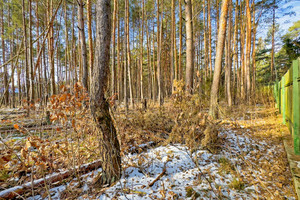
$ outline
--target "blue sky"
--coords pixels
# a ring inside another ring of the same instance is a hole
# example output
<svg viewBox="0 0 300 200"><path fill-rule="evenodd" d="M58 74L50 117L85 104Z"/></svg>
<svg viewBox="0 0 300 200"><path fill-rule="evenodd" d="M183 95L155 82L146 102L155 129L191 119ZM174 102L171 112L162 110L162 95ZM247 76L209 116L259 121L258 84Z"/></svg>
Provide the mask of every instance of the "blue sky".
<svg viewBox="0 0 300 200"><path fill-rule="evenodd" d="M290 2L283 5L279 7L279 11L282 9L284 9L288 11L292 11L295 12L295 15L290 16L288 15L284 16L281 14L280 13L277 19L276 18L278 24L280 24L280 28L284 30L284 33L286 33L286 32L290 26L292 26L294 22L300 20L300 0L294 0ZM291 7L291 8L288 7L292 6Z"/></svg>

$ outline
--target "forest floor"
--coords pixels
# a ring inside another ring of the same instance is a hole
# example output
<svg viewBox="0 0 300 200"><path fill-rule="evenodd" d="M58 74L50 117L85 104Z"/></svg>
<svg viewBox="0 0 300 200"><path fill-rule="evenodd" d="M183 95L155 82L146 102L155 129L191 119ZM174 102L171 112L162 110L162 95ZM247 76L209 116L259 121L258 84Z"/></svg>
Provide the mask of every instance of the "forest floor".
<svg viewBox="0 0 300 200"><path fill-rule="evenodd" d="M281 119L276 110L262 106L243 106L222 110L221 120L215 121L209 119L204 108L191 108L189 102L181 100L174 105L166 104L163 108L149 107L147 111L140 109L129 112L125 117L124 110L120 109L114 112L114 119L117 125L121 145L122 165L123 173L120 181L110 187L101 187L95 183L101 170L101 161L99 161L99 148L97 136L90 125L90 117L85 109L71 113L68 107L64 106L58 109L51 104L51 125L46 119L47 114L38 108L31 112L29 119L25 109L0 109L0 129L1 135L0 150L0 198L35 199L42 199L50 197L54 199L207 199L296 199L292 178L282 140L285 136L289 135L288 129L281 123ZM59 100L66 101L63 96L59 96Z"/></svg>

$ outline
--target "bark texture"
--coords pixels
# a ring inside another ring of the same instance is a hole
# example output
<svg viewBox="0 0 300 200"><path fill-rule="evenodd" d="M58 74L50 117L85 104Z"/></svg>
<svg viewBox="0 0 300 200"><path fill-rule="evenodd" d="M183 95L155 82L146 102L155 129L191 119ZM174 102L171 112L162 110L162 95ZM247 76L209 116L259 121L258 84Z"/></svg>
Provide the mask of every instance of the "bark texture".
<svg viewBox="0 0 300 200"><path fill-rule="evenodd" d="M193 37L193 32L192 13L192 5L191 0L185 0L185 4L186 20L186 37L187 35L186 44L186 87L186 91L190 93L192 93L193 87L193 74L194 68L193 64L194 60L194 56Z"/></svg>
<svg viewBox="0 0 300 200"><path fill-rule="evenodd" d="M103 164L103 172L101 180L101 184L111 184L119 179L121 175L121 166L120 147L116 132L116 130L109 112L109 106L108 102L105 98L105 92L107 88L108 82L107 84L108 79L110 55L111 27L111 9L110 0L97 0L97 6L96 4L97 13L96 18L97 22L96 43L97 48L96 51L96 59L94 71L93 75L94 74L91 91L91 111L98 130L100 134L101 153Z"/></svg>
<svg viewBox="0 0 300 200"><path fill-rule="evenodd" d="M78 20L80 39L82 59L82 65L83 73L82 82L85 89L88 89L88 69L87 52L85 36L84 25L84 16L83 11L84 5L82 0L79 0L78 3Z"/></svg>
<svg viewBox="0 0 300 200"><path fill-rule="evenodd" d="M216 55L215 62L215 68L211 90L210 109L209 113L213 118L217 118L218 95L220 78L221 74L222 62L222 58L223 54L225 37L227 21L228 4L229 0L223 0L222 3L221 13L219 26L218 35L218 39Z"/></svg>

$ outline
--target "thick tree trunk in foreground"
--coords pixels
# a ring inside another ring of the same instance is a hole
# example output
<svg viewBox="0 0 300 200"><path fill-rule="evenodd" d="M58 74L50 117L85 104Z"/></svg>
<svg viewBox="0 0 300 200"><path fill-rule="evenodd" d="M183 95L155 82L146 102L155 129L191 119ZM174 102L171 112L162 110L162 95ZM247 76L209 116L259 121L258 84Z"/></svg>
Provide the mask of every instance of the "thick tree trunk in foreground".
<svg viewBox="0 0 300 200"><path fill-rule="evenodd" d="M222 58L224 47L225 35L226 31L227 19L228 4L229 0L223 0L222 3L221 13L219 26L217 47L216 51L215 68L211 90L210 109L209 113L213 118L217 118L218 95L221 71L222 63Z"/></svg>
<svg viewBox="0 0 300 200"><path fill-rule="evenodd" d="M185 2L186 22L186 37L187 35L186 44L186 87L186 91L190 93L191 94L193 90L193 74L194 68L193 64L194 60L194 56L193 37L193 32L192 13L192 5L191 0L186 0Z"/></svg>
<svg viewBox="0 0 300 200"><path fill-rule="evenodd" d="M97 22L96 43L97 48L96 53L96 60L94 69L92 86L91 91L91 111L98 130L101 136L100 140L101 148L101 153L103 164L102 163L103 172L101 180L101 184L111 184L119 179L121 175L121 166L120 147L118 139L117 140L116 130L109 112L109 105L105 98L105 92L107 88L108 82L109 65L110 55L111 27L111 11L110 0L97 0L97 13L96 18Z"/></svg>

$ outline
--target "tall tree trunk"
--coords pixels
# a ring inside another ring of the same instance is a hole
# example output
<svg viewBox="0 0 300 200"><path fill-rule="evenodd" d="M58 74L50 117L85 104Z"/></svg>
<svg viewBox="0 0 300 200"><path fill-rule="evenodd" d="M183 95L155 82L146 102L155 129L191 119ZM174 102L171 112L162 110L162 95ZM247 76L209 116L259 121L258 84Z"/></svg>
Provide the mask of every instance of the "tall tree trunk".
<svg viewBox="0 0 300 200"><path fill-rule="evenodd" d="M275 80L274 79L274 74L275 58L275 19L276 21L275 16L275 12L276 2L277 1L273 0L273 10L272 25L272 43L271 58L271 81Z"/></svg>
<svg viewBox="0 0 300 200"><path fill-rule="evenodd" d="M206 0L203 0L203 31L204 37L203 35L204 49L204 59L205 75L205 83L208 76L208 50L207 35L206 16Z"/></svg>
<svg viewBox="0 0 300 200"><path fill-rule="evenodd" d="M56 94L55 76L55 72L54 55L54 35L53 22L51 22L50 21L50 16L52 16L53 10L53 0L47 0L48 10L47 9L48 15L47 13L48 19L47 21L50 22L50 27L50 30L48 36L48 44L49 60L50 68L51 86L51 93L52 95Z"/></svg>
<svg viewBox="0 0 300 200"><path fill-rule="evenodd" d="M237 87L237 83L238 67L238 33L238 0L236 0L235 9L235 13L234 28L233 45L234 43L233 62L234 69L233 78L233 88L237 88L233 90L233 103L237 102L236 101L236 96L238 93L237 89L240 87Z"/></svg>
<svg viewBox="0 0 300 200"><path fill-rule="evenodd" d="M248 103L250 103L251 92L251 88L250 71L250 61L251 43L251 16L250 9L249 0L246 0L246 11L247 23L246 40L246 71L245 69L246 75L245 73L246 81L246 95Z"/></svg>
<svg viewBox="0 0 300 200"><path fill-rule="evenodd" d="M194 54L193 35L193 28L192 17L193 19L192 12L192 5L191 0L185 0L185 4L186 22L186 67L186 91L192 94L193 90L193 82L194 64L193 66L194 60Z"/></svg>
<svg viewBox="0 0 300 200"><path fill-rule="evenodd" d="M220 13L219 6L220 0L216 0L216 36L215 45L217 49L218 34L219 26L219 17Z"/></svg>
<svg viewBox="0 0 300 200"><path fill-rule="evenodd" d="M68 72L70 69L70 67L68 67L69 58L68 55L69 49L69 45L68 28L68 22L67 5L67 1L65 1L64 4L64 9L65 25L65 48L66 46L65 53L65 82L67 85L68 81Z"/></svg>
<svg viewBox="0 0 300 200"><path fill-rule="evenodd" d="M116 31L115 33L116 27L116 18L117 4L117 0L114 0L113 18L112 37L112 57L111 76L111 95L114 95L116 91L116 73L115 55L115 37Z"/></svg>
<svg viewBox="0 0 300 200"><path fill-rule="evenodd" d="M173 44L172 49L174 60L174 77L172 77L176 80L178 80L178 68L177 53L176 36L176 25L175 8L175 0L172 0L172 25L173 35L172 42ZM172 82L172 89L174 89L173 84L173 79Z"/></svg>
<svg viewBox="0 0 300 200"><path fill-rule="evenodd" d="M1 31L2 49L2 59L3 65L6 61L6 56L5 51L6 53L6 47L4 33L4 1L3 3L2 1L0 10L1 14ZM8 88L8 74L7 67L8 66L4 65L4 88ZM4 102L6 106L9 104L9 90L5 90L4 93Z"/></svg>
<svg viewBox="0 0 300 200"><path fill-rule="evenodd" d="M75 26L74 28L75 24L75 4L73 4L72 13L72 24L71 22L72 26L72 60L71 58L73 69L72 68L73 72L73 76L72 78L73 82L72 86L73 85L78 81L77 64L76 46L75 35Z"/></svg>
<svg viewBox="0 0 300 200"><path fill-rule="evenodd" d="M256 54L256 43L255 45L256 39L256 27L255 10L255 4L253 0L252 6L252 10L253 14L252 13L253 19L253 32L252 49L252 68L253 72L252 77L252 95L255 99L255 95L256 79L256 58L255 60Z"/></svg>
<svg viewBox="0 0 300 200"><path fill-rule="evenodd" d="M42 71L41 73L41 64L40 60L42 59L38 58L36 65L38 70L38 82L37 86L38 90L38 98L41 98L42 96L42 90L41 75ZM39 27L40 29L39 24L39 1L37 0L36 3L36 32L38 36L39 34ZM37 52L40 52L40 39L38 39L37 42Z"/></svg>
<svg viewBox="0 0 300 200"><path fill-rule="evenodd" d="M244 18L243 16L244 12L244 7L241 2L241 9L240 13L242 17L242 19L240 21L240 29L241 27L240 34L240 51L241 63L240 70L241 70L240 74L240 79L241 91L240 89L241 95L240 94L242 101L244 101L246 96L245 90L246 92L245 85L245 58L244 54L245 38L245 31Z"/></svg>
<svg viewBox="0 0 300 200"><path fill-rule="evenodd" d="M127 27L128 27L127 20L129 12L128 11L128 7L127 1L129 0L125 0L125 16L124 20L125 26L124 30L125 34L124 43L124 55L125 59L124 70L124 96L125 110L127 115L128 109L128 104L127 87L127 78L128 72L127 74L128 69L128 65L127 46L128 48L127 41L128 36Z"/></svg>
<svg viewBox="0 0 300 200"><path fill-rule="evenodd" d="M163 103L163 89L162 91L163 83L163 79L161 69L161 49L162 49L161 45L162 35L162 25L163 19L160 13L160 2L159 0L155 1L157 2L157 49L158 47L157 54L157 71L158 89L158 97L159 105L161 106Z"/></svg>
<svg viewBox="0 0 300 200"><path fill-rule="evenodd" d="M140 50L140 95L141 101L142 103L144 98L143 85L143 48L144 50L143 46L144 30L144 8L145 0L142 0L142 14L141 33Z"/></svg>
<svg viewBox="0 0 300 200"><path fill-rule="evenodd" d="M88 91L88 67L87 54L86 43L84 25L84 12L83 14L84 5L83 0L78 0L78 27L80 36L81 54L82 64L81 62L82 68L82 83L86 90L87 89Z"/></svg>
<svg viewBox="0 0 300 200"><path fill-rule="evenodd" d="M133 93L132 87L131 70L131 63L130 46L130 40L129 23L129 0L125 0L125 2L127 5L127 9L125 9L125 12L127 12L127 16L125 20L126 20L127 26L127 32L126 36L127 44L127 67L128 79L129 85L130 101L131 107L134 108Z"/></svg>
<svg viewBox="0 0 300 200"><path fill-rule="evenodd" d="M223 0L222 3L221 13L219 26L218 37L218 42L216 51L215 68L211 90L210 108L209 113L213 118L217 118L218 106L218 95L220 78L222 66L222 59L224 47L224 45L226 30L227 21L228 5L229 0Z"/></svg>
<svg viewBox="0 0 300 200"><path fill-rule="evenodd" d="M14 80L16 79L14 79L15 73L15 69L18 64L18 60L16 63L15 61L15 66L13 61L12 60L11 65L11 80L12 90L11 103L11 107L14 108L15 108L15 84ZM10 56L11 60L13 58L14 50L14 34L13 34L9 37L11 38L10 41ZM10 27L11 25L12 18L11 14L11 10L9 7L9 21L8 23Z"/></svg>
<svg viewBox="0 0 300 200"><path fill-rule="evenodd" d="M92 83L91 82L93 74L94 55L93 43L92 32L92 17L91 4L91 0L87 0L87 4L86 2L87 8L87 18L88 34L89 52L89 73L90 79L89 77L90 85L90 87Z"/></svg>
<svg viewBox="0 0 300 200"><path fill-rule="evenodd" d="M146 28L147 45L147 57L148 73L148 99L152 99L153 95L152 91L153 83L152 79L153 75L151 67L152 66L151 63L152 63L151 60L151 45L150 41L151 43L149 32L149 28ZM147 17L146 22L148 25L148 19Z"/></svg>
<svg viewBox="0 0 300 200"><path fill-rule="evenodd" d="M155 53L155 35L154 31L155 27L154 23L151 24L153 24L152 31L152 37L153 43L152 41L153 47L152 46L153 53L153 57L152 57L153 59L152 64L153 64L152 68L153 80L152 78L153 86L153 99L155 102L157 98L158 88L157 74L156 63L157 65L155 58L156 54Z"/></svg>
<svg viewBox="0 0 300 200"><path fill-rule="evenodd" d="M117 3L117 33L118 34L117 41L117 63L118 79L118 99L120 102L122 95L122 90L123 92L121 85L122 87L122 75L121 62L120 53L121 55L120 36L121 38L120 34L121 30L120 23L121 20L119 14L119 7Z"/></svg>
<svg viewBox="0 0 300 200"><path fill-rule="evenodd" d="M17 80L18 94L18 101L17 105L21 105L21 96L22 92L21 83L21 67L17 66L16 65L17 69Z"/></svg>
<svg viewBox="0 0 300 200"><path fill-rule="evenodd" d="M30 99L33 104L33 102L35 97L34 88L34 79L33 62L33 52L32 35L32 0L30 0L28 1L29 7L29 60L30 78Z"/></svg>
<svg viewBox="0 0 300 200"><path fill-rule="evenodd" d="M212 77L212 46L211 42L212 44L211 35L212 35L211 32L211 5L210 7L211 3L210 0L207 0L208 5L207 6L207 10L208 16L207 20L208 24L208 62L210 73L210 77Z"/></svg>
<svg viewBox="0 0 300 200"><path fill-rule="evenodd" d="M176 69L174 69L174 53L175 55L174 49L174 45L175 25L175 0L171 0L171 46L170 57L171 79L171 83L170 81L171 86L172 94L174 90L173 85L173 81L176 75Z"/></svg>
<svg viewBox="0 0 300 200"><path fill-rule="evenodd" d="M26 24L27 24L26 20L25 7L25 0L22 0L22 5L23 21L24 36L24 40L25 56L25 74L26 94L27 99L28 103L30 101L30 97L29 93L30 89L29 77L29 73L28 58L28 52L27 35L27 28ZM5 47L3 44L3 48Z"/></svg>
<svg viewBox="0 0 300 200"><path fill-rule="evenodd" d="M179 58L178 62L179 72L178 78L179 80L183 79L182 61L182 34L183 34L182 31L182 5L181 0L179 0Z"/></svg>
<svg viewBox="0 0 300 200"><path fill-rule="evenodd" d="M111 25L111 15L110 0L97 0L97 32L96 38L97 46L96 61L96 65L94 71L94 78L92 82L91 95L91 109L92 115L97 127L97 131L101 134L101 138L99 138L101 146L100 148L103 163L102 164L102 177L100 181L101 184L108 184L110 185L120 179L121 175L121 164L120 147L116 132L116 130L109 112L109 105L105 97L105 92L107 88L107 83L108 79L110 55Z"/></svg>
<svg viewBox="0 0 300 200"><path fill-rule="evenodd" d="M231 47L231 37L232 19L232 2L233 1L229 0L228 5L229 3L229 11L228 9L229 16L228 21L227 36L226 47L226 52L225 56L226 56L225 60L226 60L225 70L225 74L226 92L227 102L229 107L233 106L232 105L231 85L231 71L232 67Z"/></svg>

